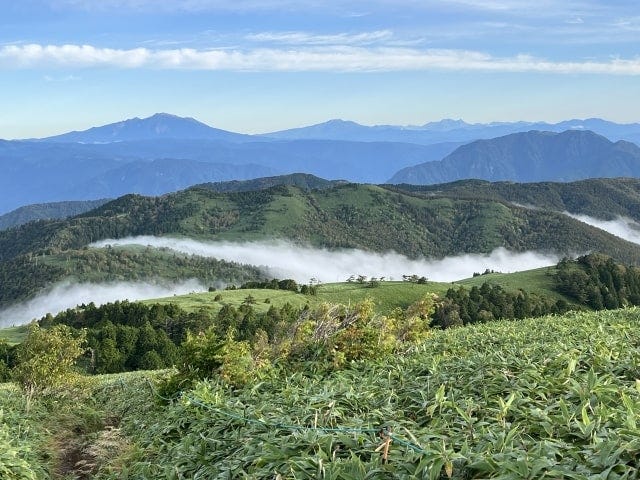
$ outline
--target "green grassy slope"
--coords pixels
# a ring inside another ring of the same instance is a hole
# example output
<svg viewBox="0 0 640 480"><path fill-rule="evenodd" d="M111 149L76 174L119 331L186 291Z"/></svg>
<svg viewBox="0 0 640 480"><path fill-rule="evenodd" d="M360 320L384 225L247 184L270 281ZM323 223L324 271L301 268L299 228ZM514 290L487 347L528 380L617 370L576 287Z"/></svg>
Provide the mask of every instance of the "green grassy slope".
<svg viewBox="0 0 640 480"><path fill-rule="evenodd" d="M450 283L438 282L428 282L424 284L395 281L386 281L373 288L363 284L343 282L323 284L318 287L317 295L304 295L282 290L252 289L226 290L147 300L143 303L176 304L186 311L196 311L202 308L216 313L224 304L239 307L249 295L255 299L254 307L259 311L266 311L271 306L280 307L288 302L293 306L300 307L306 304L315 305L322 302L348 304L354 304L371 297L380 313L388 313L397 307L404 308L431 292L443 296L449 288L480 286L485 283L502 286L507 291L521 290L556 300L562 299L572 306L575 301L556 291L555 279L556 267L545 267L521 272L505 273L490 273ZM218 301L213 300L218 294L222 298Z"/></svg>
<svg viewBox="0 0 640 480"><path fill-rule="evenodd" d="M496 322L436 332L421 346L408 354L354 364L345 370L329 373L277 371L243 388L232 389L218 381L203 382L168 405L156 396L145 372L97 377L87 384L88 395L56 403L48 411L26 416L14 393L2 386L0 392L7 418L22 419L18 425L0 418L0 429L22 433L9 439L21 460L38 472L40 480L50 478L39 466L48 458L51 474L78 475L78 470L60 468L69 452L95 452L77 457L91 462L93 469L85 478L131 478L144 479L169 478L336 478L401 479L405 478L502 479L541 478L636 478L640 473L637 461L640 406L640 333L638 308L614 311L572 314L513 322ZM76 432L71 442L78 450L63 449L59 441L42 442L38 435L46 424L54 441ZM391 436L386 463L384 459L382 432ZM73 411L77 411L76 422L69 422Z"/></svg>
<svg viewBox="0 0 640 480"><path fill-rule="evenodd" d="M483 478L584 478L607 471L610 478L633 478L639 474L636 456L640 399L637 383L639 351L638 310L580 314L513 323L501 322L437 333L413 354L355 366L350 370L323 376L293 374L231 392L218 383L205 384L174 405L144 431L129 429L155 459L151 465L143 458L130 470L143 478L152 478L171 465L182 478L228 476L262 479L280 475L291 478L325 478ZM380 448L384 440L376 432L383 426L393 434L388 463L384 463Z"/></svg>
<svg viewBox="0 0 640 480"><path fill-rule="evenodd" d="M409 256L438 258L463 253L487 253L501 246L514 251L533 250L566 254L591 251L603 252L626 264L640 264L640 246L625 241L556 212L518 207L502 199L485 198L475 190L434 195L428 192L404 192L371 185L342 184L320 190L301 189L294 186L279 186L257 191L218 193L206 188L195 188L157 198L127 195L76 218L62 221L43 221L0 232L0 284L11 286L1 291L0 302L8 302L29 296L49 282L70 276L84 281L96 276L109 280L109 268L116 278L139 278L150 269L116 263L86 267L86 259L95 255L85 249L89 243L102 239L141 235L175 235L207 240L230 240L235 241L278 238L325 248L357 248L380 252L395 251ZM191 271L181 270L174 275L170 266L161 260L153 269L156 276L209 278L196 268ZM620 190L627 183L620 180Z"/></svg>
<svg viewBox="0 0 640 480"><path fill-rule="evenodd" d="M112 477L124 468L132 478L163 478L168 470L174 478L311 478L368 478L377 479L432 478L474 479L487 478L588 478L608 471L608 478L635 478L639 473L637 462L640 398L637 382L640 356L639 310L634 309L609 312L585 313L516 322L498 322L438 332L411 354L354 365L348 370L322 375L278 372L244 388L231 390L216 381L204 383L169 406L154 405L152 392L138 379L141 375L104 379L94 392L99 407L120 420L120 432L125 436L130 451L111 461ZM383 461L381 428L392 436L387 462Z"/></svg>
<svg viewBox="0 0 640 480"><path fill-rule="evenodd" d="M348 184L318 191L304 191L294 187L281 186L259 191L222 194L203 189L193 189L162 197L150 198L128 195L75 219L30 225L0 233L0 260L7 260L33 251L77 249L99 239L137 235L171 234L210 239L225 239L286 238L326 247L356 247L379 251L393 250L411 256L421 255L435 257L469 252L486 253L500 246L516 250L554 250L563 253L592 250L603 251L626 263L640 262L640 247L557 213L521 208L500 201L449 197L431 197L391 191L377 186Z"/></svg>
<svg viewBox="0 0 640 480"><path fill-rule="evenodd" d="M0 340L4 340L8 343L12 345L18 344L22 342L26 338L27 332L27 326L19 326L15 327L0 328Z"/></svg>
<svg viewBox="0 0 640 480"><path fill-rule="evenodd" d="M280 307L287 303L295 307L302 307L307 304L312 306L323 302L348 305L357 303L367 298L373 299L377 310L383 313L387 313L397 307L405 308L421 298L428 293L444 293L452 285L444 283L430 282L426 284L419 284L404 282L382 282L379 286L372 288L355 283L332 283L319 286L317 295L305 295L289 291L264 289L241 289L199 293L147 300L142 303L149 304L175 304L187 311L196 311L202 309L212 312L216 312L224 305L240 306L250 295L255 301L254 308L260 312L267 311L271 306ZM213 300L217 295L221 297L218 301Z"/></svg>
<svg viewBox="0 0 640 480"><path fill-rule="evenodd" d="M554 275L558 272L554 265L553 267L546 267L518 272L508 273L490 273L454 282L457 284L468 288L475 286L479 287L486 282L494 285L498 285L507 290L515 290L522 289L528 292L546 296L556 299L563 299L567 300L567 298L556 291Z"/></svg>

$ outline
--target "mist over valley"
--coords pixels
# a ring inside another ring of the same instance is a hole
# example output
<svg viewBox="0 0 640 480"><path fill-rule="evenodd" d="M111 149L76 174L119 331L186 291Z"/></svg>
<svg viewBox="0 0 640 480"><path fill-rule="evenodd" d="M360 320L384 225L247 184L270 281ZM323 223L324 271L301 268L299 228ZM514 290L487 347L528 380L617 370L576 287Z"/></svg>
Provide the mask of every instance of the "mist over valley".
<svg viewBox="0 0 640 480"><path fill-rule="evenodd" d="M66 282L55 285L40 293L30 300L0 310L0 328L25 324L38 319L49 313L54 315L69 308L73 308L79 305L93 303L98 306L106 303L124 300L134 301L186 294L191 292L204 290L202 283L196 280L188 280L171 284L166 282L114 282L99 284Z"/></svg>
<svg viewBox="0 0 640 480"><path fill-rule="evenodd" d="M222 259L257 266L264 270L265 275L278 278L291 278L300 283L307 283L312 277L324 282L342 282L352 276L383 277L389 280L401 280L403 276L415 274L439 282L450 282L470 277L475 273L490 270L509 272L532 269L556 264L559 259L558 255L533 252L511 252L503 248L498 248L487 254L465 254L436 259L423 258L413 259L395 252L378 253L359 249L340 249L334 250L297 245L286 241L237 242L203 242L190 239L142 236L119 239L108 239L90 245L96 247L137 245L169 249L188 254Z"/></svg>

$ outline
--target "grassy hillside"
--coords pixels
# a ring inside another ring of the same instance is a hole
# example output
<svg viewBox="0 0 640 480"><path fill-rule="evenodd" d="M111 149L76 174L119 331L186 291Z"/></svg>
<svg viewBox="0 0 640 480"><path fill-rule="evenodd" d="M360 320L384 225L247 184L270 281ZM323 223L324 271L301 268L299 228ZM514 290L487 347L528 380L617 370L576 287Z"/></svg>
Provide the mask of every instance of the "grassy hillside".
<svg viewBox="0 0 640 480"><path fill-rule="evenodd" d="M441 193L424 190L408 192L370 185L341 184L319 190L282 185L263 190L219 193L207 188L195 188L160 197L125 196L73 219L37 222L0 232L0 283L11 287L1 291L0 302L8 302L31 295L48 283L69 276L80 280L141 277L150 274L171 278L198 277L210 281L215 275L205 275L199 267L187 267L174 271L163 259L145 260L146 264L158 263L149 269L116 259L112 264L87 264L87 258L105 254L85 249L88 244L102 239L141 235L173 235L199 239L235 241L278 238L325 248L357 248L380 252L395 251L411 257L439 258L464 253L486 253L500 247L519 252L530 250L571 255L589 251L603 252L626 264L640 264L640 247L556 212L515 206L513 198L505 199L496 194L487 195L472 185L460 184L464 193L446 185L453 191ZM628 182L611 180L604 183L623 191ZM578 202L587 187L576 183L573 188ZM521 185L509 187L526 191L537 187ZM630 194L614 198L621 203L620 210Z"/></svg>
<svg viewBox="0 0 640 480"><path fill-rule="evenodd" d="M480 287L483 283L487 282L493 285L498 285L508 290L514 290L523 289L529 292L556 298L566 298L557 292L555 277L558 268L552 266L518 272L508 273L502 273L498 272L479 275L475 277L454 282L455 284L470 288L474 286Z"/></svg>
<svg viewBox="0 0 640 480"><path fill-rule="evenodd" d="M77 249L99 239L129 236L170 234L209 239L234 240L265 238L285 238L331 248L350 247L381 251L393 250L411 256L439 257L468 252L486 253L500 246L519 251L531 249L564 253L592 250L605 252L626 263L637 263L640 259L640 247L557 213L523 208L499 201L451 197L431 197L392 191L377 186L348 184L318 191L304 191L295 187L279 186L267 190L221 194L205 189L193 189L162 197L150 198L131 195L126 196L72 220L32 224L0 233L0 260L6 260L32 252Z"/></svg>
<svg viewBox="0 0 640 480"><path fill-rule="evenodd" d="M264 289L244 289L197 293L143 301L147 304L175 304L187 311L196 311L203 309L216 313L224 304L239 307L249 295L255 299L254 309L260 312L267 311L271 305L279 308L288 303L295 307L301 307L307 304L312 305L325 302L329 303L354 304L371 297L380 313L389 313L396 307L405 308L418 300L428 293L435 293L441 296L450 288L461 286L466 288L479 287L486 283L493 285L498 285L508 291L522 290L556 300L561 299L575 305L574 300L558 292L555 278L557 267L546 267L521 272L484 274L471 278L449 283L437 282L429 282L422 284L410 282L386 281L373 288L364 283L331 283L319 285L316 295L305 295L289 291ZM217 295L220 299L215 301Z"/></svg>
<svg viewBox="0 0 640 480"><path fill-rule="evenodd" d="M237 180L222 182L212 182L198 185L194 188L206 188L220 193L229 192L249 191L262 190L281 185L288 185L295 186L303 190L308 190L329 188L337 184L346 183L346 181L336 180L326 180L310 174L300 173L293 174L259 178L248 180Z"/></svg>
<svg viewBox="0 0 640 480"><path fill-rule="evenodd" d="M85 394L49 405L41 403L27 416L15 391L7 387L0 388L5 417L0 418L0 439L16 451L14 459L26 471L30 468L35 479L81 475L85 478L240 478L399 479L403 478L504 479L539 478L637 478L640 473L637 462L640 406L640 348L639 309L627 309L607 312L571 314L516 322L499 322L434 332L425 343L407 354L351 364L344 370L316 373L311 369L295 372L276 370L243 387L231 389L218 379L202 383L169 403L158 397L152 384L158 374L139 373L96 377L85 386ZM7 464L6 455L0 454L0 468Z"/></svg>
<svg viewBox="0 0 640 480"><path fill-rule="evenodd" d="M19 326L15 327L9 327L0 329L0 341L4 340L11 345L19 344L23 341L27 334L27 326Z"/></svg>
<svg viewBox="0 0 640 480"><path fill-rule="evenodd" d="M314 305L325 302L336 304L355 304L367 298L373 299L376 305L377 310L383 313L388 313L397 307L404 308L418 300L428 293L444 293L452 285L444 283L429 282L425 284L420 284L404 282L382 282L378 287L370 288L366 284L348 283L334 283L319 285L317 295L306 295L290 291L265 289L244 289L197 293L143 301L147 304L175 304L187 311L196 311L203 309L215 313L224 305L231 305L238 308L250 295L255 301L253 308L259 312L265 312L272 306L279 308L288 303L297 308L302 307L307 304ZM213 300L219 295L219 300Z"/></svg>

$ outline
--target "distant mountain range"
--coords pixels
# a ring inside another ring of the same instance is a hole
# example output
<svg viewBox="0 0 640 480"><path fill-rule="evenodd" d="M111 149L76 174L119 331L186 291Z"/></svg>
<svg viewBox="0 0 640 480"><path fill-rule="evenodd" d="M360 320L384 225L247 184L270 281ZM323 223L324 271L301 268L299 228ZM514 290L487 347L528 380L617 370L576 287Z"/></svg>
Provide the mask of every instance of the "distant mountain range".
<svg viewBox="0 0 640 480"><path fill-rule="evenodd" d="M428 145L439 143L465 143L479 139L488 139L515 133L536 130L540 131L561 132L568 130L584 131L589 130L604 136L614 141L623 140L640 143L640 123L620 124L596 118L581 120L575 119L556 123L536 122L497 122L485 124L470 124L460 120L447 119L418 126L401 126L387 125L365 126L350 121L334 120L310 126L268 133L264 136L269 138L293 140L309 139L364 141L387 141Z"/></svg>
<svg viewBox="0 0 640 480"><path fill-rule="evenodd" d="M621 125L597 119L546 124L521 122L512 123L470 124L457 120L445 120L415 127L377 126L372 127L336 120L313 126L261 135L246 135L213 128L193 119L164 114L157 114L145 119L136 118L79 132L72 132L47 138L17 141L0 141L0 214L29 204L62 201L90 200L130 193L156 195L178 190L193 184L247 179L299 172L309 173L319 177L369 183L381 183L391 179L395 182L438 182L479 175L483 178L531 181L535 179L564 180L607 175L637 175L633 166L633 146L619 143L613 150L602 149L596 158L583 149L590 160L584 164L577 156L567 163L566 173L556 170L558 157L536 159L540 175L520 171L521 166L531 169L530 163L510 165L504 149L486 149L462 147L468 142L533 128L552 130L567 129L577 134L589 128L612 139L640 140L640 124ZM486 165L475 170L457 165L426 180L419 167L416 171L402 169L440 160L446 157ZM516 157L531 160L526 151L530 142L524 141L522 155L513 147ZM492 169L501 175L490 177L485 173ZM566 145L567 151L573 151L577 146ZM554 166L543 174L544 165ZM483 153L482 161L472 156Z"/></svg>
<svg viewBox="0 0 640 480"><path fill-rule="evenodd" d="M543 132L535 131L513 134L489 140L479 140L460 147L440 161L428 162L401 170L390 179L388 183L427 184L436 184L471 178L493 181L508 180L520 182L559 181L570 181L588 178L605 177L640 177L640 147L625 141L611 142L606 138L589 131L568 130L562 133Z"/></svg>
<svg viewBox="0 0 640 480"><path fill-rule="evenodd" d="M432 145L386 142L361 142L322 140L305 140L283 141L232 133L212 128L192 119L163 114L158 114L146 119L134 119L109 125L38 140L0 141L0 192L0 214L28 204L75 200L86 200L117 196L127 193L158 195L199 183L247 179L299 172L314 174L321 177L376 183L383 182L401 168L431 160L438 160L455 149L459 144Z"/></svg>
<svg viewBox="0 0 640 480"><path fill-rule="evenodd" d="M318 124L257 135L237 133L215 128L191 118L162 113L158 113L144 119L134 118L81 131L76 131L35 140L50 143L71 143L98 144L147 140L204 140L237 143L249 143L282 140L336 140L354 142L391 142L430 145L438 143L466 143L479 139L488 139L515 133L534 130L555 132L559 133L568 130L590 130L614 141L623 140L640 143L640 123L621 124L597 118L575 119L554 123L520 121L516 122L468 123L461 120L446 119L415 126L381 125L368 126L345 120L335 119Z"/></svg>

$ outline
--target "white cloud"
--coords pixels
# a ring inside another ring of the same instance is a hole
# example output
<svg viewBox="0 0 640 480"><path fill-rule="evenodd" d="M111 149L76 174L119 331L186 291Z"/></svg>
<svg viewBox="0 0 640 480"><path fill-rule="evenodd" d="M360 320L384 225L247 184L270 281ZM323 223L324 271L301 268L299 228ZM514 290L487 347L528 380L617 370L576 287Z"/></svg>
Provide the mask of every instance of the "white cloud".
<svg viewBox="0 0 640 480"><path fill-rule="evenodd" d="M164 297L176 294L180 295L196 291L201 291L205 288L195 279L173 284L157 284L137 282L127 282L104 284L92 284L88 283L76 284L65 283L57 285L32 299L0 311L0 328L15 325L20 325L28 323L34 319L38 319L49 313L55 314L78 305L93 302L97 305L126 299L131 301Z"/></svg>
<svg viewBox="0 0 640 480"><path fill-rule="evenodd" d="M565 212L566 215L587 224L605 231L625 240L638 244L640 244L640 224L631 219L624 217L619 217L614 220L607 221L591 217L586 215L572 214L568 212Z"/></svg>
<svg viewBox="0 0 640 480"><path fill-rule="evenodd" d="M490 254L470 254L440 259L412 259L394 252L378 253L355 249L330 250L299 246L284 241L270 242L203 242L187 239L143 236L116 240L106 240L95 243L93 247L103 247L107 245L141 245L172 249L183 253L216 258L259 266L271 276L279 278L292 278L300 282L308 282L312 276L325 282L344 281L351 275L362 275L400 279L406 274L416 274L435 281L451 281L469 277L475 272L481 272L488 269L504 272L518 271L556 264L559 260L559 256L530 252L514 253L502 248L496 249Z"/></svg>
<svg viewBox="0 0 640 480"><path fill-rule="evenodd" d="M89 45L49 45L29 44L25 45L9 45L0 48L0 68L78 68L107 67L129 69L137 68L242 71L340 71L344 72L415 71L445 70L456 71L535 72L539 73L562 74L640 75L640 57L630 59L614 58L604 61L573 61L563 62L547 60L525 55L518 55L514 57L495 57L484 52L465 50L398 48L382 47L370 48L350 46L313 47L303 48L219 49L201 50L188 48L176 49L151 49L145 48L123 49L102 48Z"/></svg>

